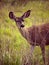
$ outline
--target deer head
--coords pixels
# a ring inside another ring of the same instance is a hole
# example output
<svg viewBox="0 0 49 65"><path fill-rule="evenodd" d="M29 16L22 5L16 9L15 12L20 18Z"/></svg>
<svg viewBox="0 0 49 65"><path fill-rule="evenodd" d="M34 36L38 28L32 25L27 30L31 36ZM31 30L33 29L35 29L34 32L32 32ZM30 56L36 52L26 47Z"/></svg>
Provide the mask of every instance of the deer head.
<svg viewBox="0 0 49 65"><path fill-rule="evenodd" d="M28 10L28 11L24 13L21 17L16 17L12 11L11 13L10 11L9 16L12 20L13 18L17 24L19 28L24 27L24 24L23 23L25 18L29 17L31 10Z"/></svg>

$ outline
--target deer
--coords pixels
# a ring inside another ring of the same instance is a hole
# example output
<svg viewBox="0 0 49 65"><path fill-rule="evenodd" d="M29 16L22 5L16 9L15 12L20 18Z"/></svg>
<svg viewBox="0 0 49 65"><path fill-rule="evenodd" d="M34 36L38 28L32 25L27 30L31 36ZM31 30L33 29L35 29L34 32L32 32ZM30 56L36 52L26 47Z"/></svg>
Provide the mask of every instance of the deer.
<svg viewBox="0 0 49 65"><path fill-rule="evenodd" d="M22 23L24 23L24 19L29 17L31 12L31 10L26 11L21 17L16 17L13 12L9 12L9 18L15 21L16 24L22 36L28 41L31 46L31 48L34 48L30 50L34 50L35 45L36 46L40 46L42 53L44 65L46 65L45 61L46 63L45 56L45 46L49 45L49 23L45 23L40 25L35 26L37 25L31 25L33 26L26 28L28 27L24 27L26 26Z"/></svg>

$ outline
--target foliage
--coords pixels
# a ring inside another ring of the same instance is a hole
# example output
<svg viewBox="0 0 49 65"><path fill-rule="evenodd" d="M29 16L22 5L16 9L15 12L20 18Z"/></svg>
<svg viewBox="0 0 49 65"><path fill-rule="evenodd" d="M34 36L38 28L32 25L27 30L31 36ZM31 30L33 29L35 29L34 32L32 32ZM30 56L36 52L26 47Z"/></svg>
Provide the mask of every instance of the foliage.
<svg viewBox="0 0 49 65"><path fill-rule="evenodd" d="M22 65L26 64L27 65L28 62L28 65L31 65L29 64L34 65L38 65L36 64L41 65L43 65L43 63L41 51L39 47L36 47L34 50L33 55L31 55L31 51L30 46L26 40L26 39L23 38L20 33L14 21L10 20L9 16L9 12L12 11L13 11L16 16L20 16L26 11L29 9L31 9L31 14L29 18L27 19L25 19L25 23L26 27L30 27L30 26L35 24L38 25L49 22L49 3L47 0L46 2L42 1L32 1L34 2L31 1L27 2L27 3L24 7L24 5L23 3L20 7L19 3L16 7L16 2L12 7L11 3L7 3L3 6L0 5L1 6L0 9L1 7L0 14L0 65L2 65L2 63L5 65ZM49 52L48 54L49 50L49 47L48 49L49 45L48 47L46 47L46 54L47 60L46 61L48 65L49 54L48 56ZM12 2L15 0L7 0ZM6 3L6 0L5 1Z"/></svg>

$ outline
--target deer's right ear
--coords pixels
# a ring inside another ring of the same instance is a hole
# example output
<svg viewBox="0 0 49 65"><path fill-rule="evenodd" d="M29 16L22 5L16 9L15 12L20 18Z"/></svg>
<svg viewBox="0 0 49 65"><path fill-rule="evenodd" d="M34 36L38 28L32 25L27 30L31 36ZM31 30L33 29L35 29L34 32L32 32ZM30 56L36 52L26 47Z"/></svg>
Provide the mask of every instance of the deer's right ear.
<svg viewBox="0 0 49 65"><path fill-rule="evenodd" d="M9 12L9 16L12 20L13 18L13 12Z"/></svg>
<svg viewBox="0 0 49 65"><path fill-rule="evenodd" d="M29 17L31 10L29 10L22 15L22 19Z"/></svg>

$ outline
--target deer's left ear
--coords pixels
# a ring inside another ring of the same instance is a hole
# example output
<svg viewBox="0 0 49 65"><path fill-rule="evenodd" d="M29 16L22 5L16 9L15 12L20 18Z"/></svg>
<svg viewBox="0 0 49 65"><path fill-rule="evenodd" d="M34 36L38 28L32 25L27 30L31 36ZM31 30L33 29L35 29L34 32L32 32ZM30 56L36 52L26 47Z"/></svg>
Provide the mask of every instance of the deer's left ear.
<svg viewBox="0 0 49 65"><path fill-rule="evenodd" d="M31 10L29 10L22 15L22 19L29 17Z"/></svg>

